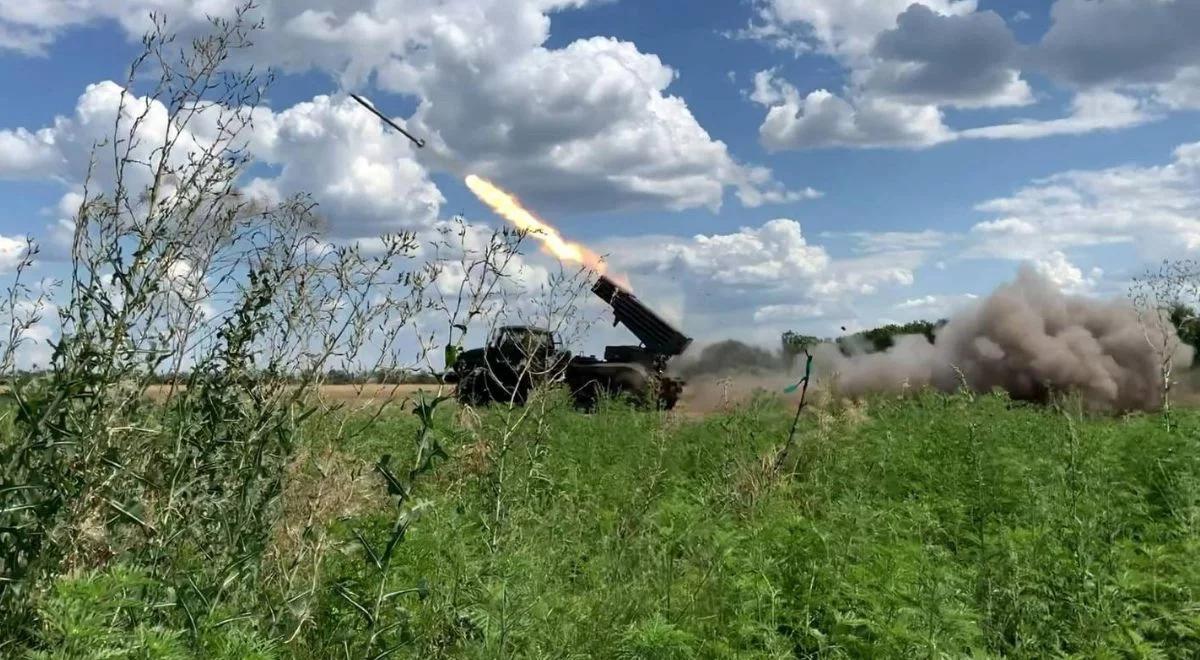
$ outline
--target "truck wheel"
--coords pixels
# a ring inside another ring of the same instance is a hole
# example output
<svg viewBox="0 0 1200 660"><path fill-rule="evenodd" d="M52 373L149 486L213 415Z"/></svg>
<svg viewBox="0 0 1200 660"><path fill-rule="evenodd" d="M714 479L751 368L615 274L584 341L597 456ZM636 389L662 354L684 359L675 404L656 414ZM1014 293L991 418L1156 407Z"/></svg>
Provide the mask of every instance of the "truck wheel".
<svg viewBox="0 0 1200 660"><path fill-rule="evenodd" d="M527 403L529 396L533 389L530 383L523 379L506 392L506 400L511 401L514 406L523 406Z"/></svg>
<svg viewBox="0 0 1200 660"><path fill-rule="evenodd" d="M484 388L489 400L507 405L524 406L532 389L532 385L527 378L521 378L515 382L507 382L504 377L493 372L485 372L480 374L481 387Z"/></svg>
<svg viewBox="0 0 1200 660"><path fill-rule="evenodd" d="M464 404L475 406L483 405L489 402L490 398L485 375L479 369L471 371L461 378L456 388L456 393L458 401Z"/></svg>
<svg viewBox="0 0 1200 660"><path fill-rule="evenodd" d="M656 384L656 391L657 409L665 411L669 411L675 409L680 397L680 389L671 383L659 380Z"/></svg>
<svg viewBox="0 0 1200 660"><path fill-rule="evenodd" d="M651 389L651 384L644 375L633 369L622 369L603 382L595 382L597 394L603 393L615 399L624 399L633 407L637 409L648 409L653 408L653 393Z"/></svg>
<svg viewBox="0 0 1200 660"><path fill-rule="evenodd" d="M585 412L594 412L598 405L602 389L599 383L594 380L590 380L572 389L572 394L576 408Z"/></svg>

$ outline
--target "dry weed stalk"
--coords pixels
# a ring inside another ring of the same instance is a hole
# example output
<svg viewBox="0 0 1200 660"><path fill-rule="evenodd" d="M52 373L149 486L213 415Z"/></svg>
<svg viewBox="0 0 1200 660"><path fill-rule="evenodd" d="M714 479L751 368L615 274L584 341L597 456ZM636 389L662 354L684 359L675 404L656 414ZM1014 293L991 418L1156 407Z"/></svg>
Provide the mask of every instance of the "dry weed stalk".
<svg viewBox="0 0 1200 660"><path fill-rule="evenodd" d="M31 624L28 604L69 561L95 565L117 556L145 567L151 577L170 588L195 631L239 581L256 580L281 504L283 476L295 453L298 428L323 412L310 401L330 364L394 359L397 333L421 311L430 274L407 264L417 246L413 234L386 236L377 251L327 244L317 237L315 205L303 196L266 206L244 196L238 185L251 159L247 147L257 106L271 75L231 68L234 52L249 47L261 25L250 18L254 5L245 2L230 19L212 19L212 31L179 48L161 16L155 16L119 100L110 138L94 147L74 229L69 268L58 308L59 337L45 372L34 379L16 374L14 357L40 312L9 315L10 329L0 357L15 405L15 433L0 444L0 618L0 626L21 631ZM9 311L16 312L30 290L19 278L9 293ZM166 375L172 383L161 403L151 403L146 391ZM133 85L156 73L146 96L135 96ZM73 551L83 541L105 545L84 556ZM19 274L26 274L37 251L29 249ZM39 311L46 294L32 296Z"/></svg>
<svg viewBox="0 0 1200 660"><path fill-rule="evenodd" d="M1200 301L1200 265L1192 259L1175 261L1164 260L1157 271L1149 271L1134 280L1129 291L1129 296L1134 305L1144 338L1157 359L1161 402L1165 422L1170 429L1171 398L1174 384L1174 370L1183 343L1171 316L1178 310L1193 310ZM1200 320L1192 313L1177 320L1180 328L1195 323Z"/></svg>

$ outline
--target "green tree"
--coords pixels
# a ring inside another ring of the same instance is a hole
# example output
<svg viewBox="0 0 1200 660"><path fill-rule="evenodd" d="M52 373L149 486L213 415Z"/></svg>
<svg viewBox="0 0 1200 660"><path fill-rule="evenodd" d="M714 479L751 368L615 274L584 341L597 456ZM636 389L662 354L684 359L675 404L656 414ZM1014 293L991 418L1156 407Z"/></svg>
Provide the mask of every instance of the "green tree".
<svg viewBox="0 0 1200 660"><path fill-rule="evenodd" d="M781 337L781 350L785 363L786 367L790 370L795 364L797 356L811 349L823 341L816 336L800 334L793 331L785 331Z"/></svg>
<svg viewBox="0 0 1200 660"><path fill-rule="evenodd" d="M1180 340L1194 348L1200 348L1200 320L1195 309L1191 306L1183 303L1176 303L1171 307L1169 316L1171 323L1175 327ZM1194 357L1193 364L1199 361Z"/></svg>
<svg viewBox="0 0 1200 660"><path fill-rule="evenodd" d="M947 323L946 319L935 322L920 320L903 324L891 324L863 331L838 339L837 343L842 353L849 354L857 351L878 352L886 351L894 346L896 338L900 336L917 335L924 336L931 344L934 340L936 332Z"/></svg>

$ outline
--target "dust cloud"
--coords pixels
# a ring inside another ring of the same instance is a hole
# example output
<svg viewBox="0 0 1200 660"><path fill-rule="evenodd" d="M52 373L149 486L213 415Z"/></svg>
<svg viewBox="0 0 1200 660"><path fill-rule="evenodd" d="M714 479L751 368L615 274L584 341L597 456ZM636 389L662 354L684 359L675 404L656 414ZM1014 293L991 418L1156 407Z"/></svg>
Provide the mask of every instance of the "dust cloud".
<svg viewBox="0 0 1200 660"><path fill-rule="evenodd" d="M785 359L780 353L734 340L726 340L689 351L675 361L672 366L673 375L683 378L687 383L683 393L681 408L689 412L712 412L745 402L760 391L779 393L787 385L789 376Z"/></svg>
<svg viewBox="0 0 1200 660"><path fill-rule="evenodd" d="M1149 323L1145 329L1129 301L1103 300L1067 295L1029 268L1021 268L1016 279L957 314L937 331L933 343L921 335L896 337L894 346L882 352L845 355L835 344L822 344L814 349L814 384L851 397L871 393L902 393L928 388L954 392L964 386L981 393L1001 387L1015 399L1045 402L1054 392L1077 392L1094 408L1113 410L1153 409L1161 405L1161 361L1156 346L1173 346L1172 363L1181 372L1192 363L1193 348L1175 340L1175 329L1168 323ZM778 392L798 376L787 372L781 353L729 341L708 346L697 354L681 356L676 372L688 380L684 406L711 409L747 397L750 390L761 389Z"/></svg>
<svg viewBox="0 0 1200 660"><path fill-rule="evenodd" d="M779 374L784 365L782 356L775 352L733 340L727 340L705 346L697 351L690 351L681 357L676 366L675 373L686 379L703 376L760 375Z"/></svg>

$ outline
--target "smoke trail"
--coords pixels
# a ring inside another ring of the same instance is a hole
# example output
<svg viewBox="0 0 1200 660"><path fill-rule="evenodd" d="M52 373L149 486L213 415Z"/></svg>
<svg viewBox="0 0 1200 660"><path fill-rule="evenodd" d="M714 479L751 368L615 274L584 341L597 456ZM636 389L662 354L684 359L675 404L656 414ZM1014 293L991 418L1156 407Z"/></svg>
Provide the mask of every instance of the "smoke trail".
<svg viewBox="0 0 1200 660"><path fill-rule="evenodd" d="M1130 303L1123 301L1101 301L1062 294L1056 287L1025 266L1014 281L952 318L937 334L932 344L923 336L900 337L886 352L846 357L829 345L818 347L815 361L822 377L835 376L838 390L849 395L931 387L950 392L965 383L976 392L1001 387L1020 400L1045 400L1052 391L1078 390L1092 406L1115 410L1152 409L1161 403L1160 361L1145 332L1176 334L1169 322L1144 329ZM1172 358L1177 368L1191 364L1193 348L1181 343Z"/></svg>

